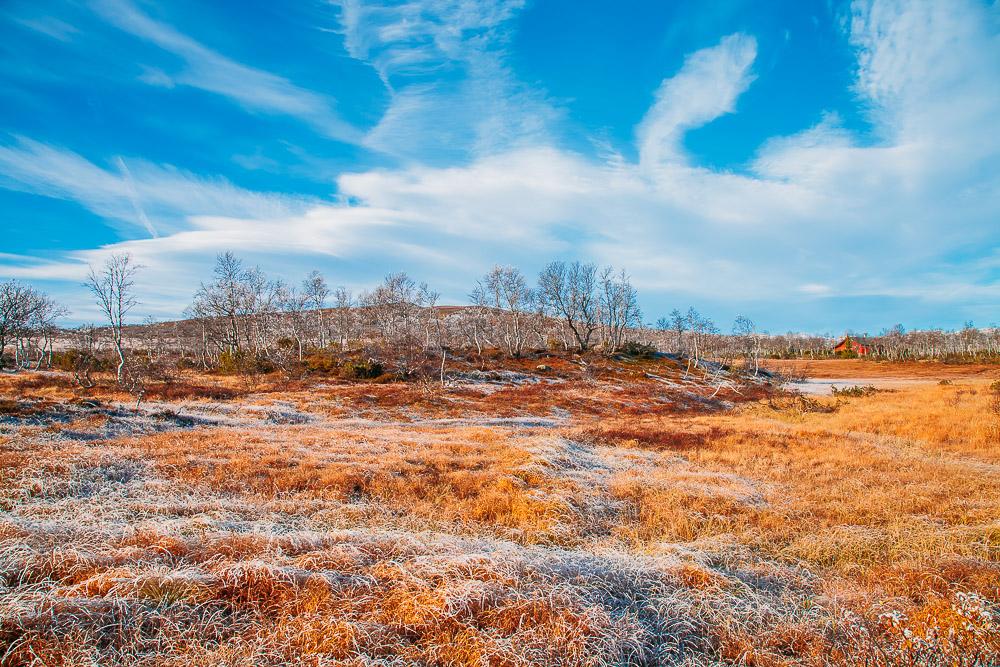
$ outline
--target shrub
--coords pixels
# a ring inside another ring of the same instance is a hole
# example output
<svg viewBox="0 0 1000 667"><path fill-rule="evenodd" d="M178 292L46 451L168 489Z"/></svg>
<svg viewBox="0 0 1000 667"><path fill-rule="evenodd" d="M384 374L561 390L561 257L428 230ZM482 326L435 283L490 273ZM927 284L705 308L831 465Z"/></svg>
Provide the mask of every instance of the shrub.
<svg viewBox="0 0 1000 667"><path fill-rule="evenodd" d="M216 370L222 374L234 374L238 371L240 363L241 355L239 351L224 350L219 356Z"/></svg>
<svg viewBox="0 0 1000 667"><path fill-rule="evenodd" d="M63 351L57 351L52 353L52 368L58 370L69 372L77 372L87 365L91 372L112 371L116 370L116 364L108 357L102 357L83 350L73 348Z"/></svg>
<svg viewBox="0 0 1000 667"><path fill-rule="evenodd" d="M619 351L621 355L632 358L651 359L655 357L657 351L654 345L633 341L627 341Z"/></svg>
<svg viewBox="0 0 1000 667"><path fill-rule="evenodd" d="M832 394L837 397L865 397L876 393L880 390L870 384L865 386L856 386L846 387L842 389L835 387L832 388Z"/></svg>
<svg viewBox="0 0 1000 667"><path fill-rule="evenodd" d="M266 359L242 350L224 350L219 356L217 371L222 374L253 375L272 372L275 366Z"/></svg>
<svg viewBox="0 0 1000 667"><path fill-rule="evenodd" d="M202 365L201 361L193 357L179 357L176 362L176 369L180 371L185 370L194 370L201 369Z"/></svg>
<svg viewBox="0 0 1000 667"><path fill-rule="evenodd" d="M339 368L339 360L336 354L329 350L316 350L311 352L303 358L303 364L307 372L328 374L333 372Z"/></svg>
<svg viewBox="0 0 1000 667"><path fill-rule="evenodd" d="M297 348L298 344L295 339L288 337L282 337L276 341L276 344L279 349L287 350L291 350Z"/></svg>
<svg viewBox="0 0 1000 667"><path fill-rule="evenodd" d="M96 372L115 372L117 366L116 362L107 356L99 356L88 350L72 349L53 353L52 358L52 368L72 373L76 384L87 389L95 386L96 382L90 375Z"/></svg>
<svg viewBox="0 0 1000 667"><path fill-rule="evenodd" d="M382 363L374 359L370 358L365 361L357 360L347 361L340 369L340 376L345 379L363 379L376 378L384 374L384 367Z"/></svg>

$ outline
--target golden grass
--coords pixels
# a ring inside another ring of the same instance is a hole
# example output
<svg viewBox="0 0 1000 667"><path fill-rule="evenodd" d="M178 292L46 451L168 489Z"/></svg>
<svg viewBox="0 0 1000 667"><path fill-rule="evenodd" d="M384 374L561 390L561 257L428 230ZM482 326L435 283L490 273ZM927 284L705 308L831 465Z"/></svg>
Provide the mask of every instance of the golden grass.
<svg viewBox="0 0 1000 667"><path fill-rule="evenodd" d="M813 378L893 378L918 380L965 379L1000 379L1000 366L993 364L965 363L947 363L934 360L897 362L863 359L768 359L761 364L767 369L794 375L803 375Z"/></svg>
<svg viewBox="0 0 1000 667"><path fill-rule="evenodd" d="M1000 463L1000 415L993 412L994 391L990 389L991 382L986 380L971 380L945 385L918 385L878 395L877 401L865 398L847 399L843 409L813 420L816 425L840 432L855 432L903 438L918 449L929 454L958 454Z"/></svg>
<svg viewBox="0 0 1000 667"><path fill-rule="evenodd" d="M564 500L553 495L558 482L538 475L531 470L532 455L507 433L481 427L408 427L372 425L362 430L327 429L314 427L293 428L263 433L226 430L206 430L164 433L123 442L168 479L195 489L291 502L299 499L331 501L338 507L376 507L382 512L459 531L467 524L495 530L518 541L553 541L559 523L577 520Z"/></svg>
<svg viewBox="0 0 1000 667"><path fill-rule="evenodd" d="M70 388L0 382L0 665L536 665L992 665L1000 661L1000 466L990 383L979 378L918 385L851 398L791 399L776 397L713 412L687 392L645 380L643 367L603 367L585 382L566 361L564 382L548 388L535 384L485 392L465 387L438 393L410 384L278 388L220 405L202 396L184 405L251 413L255 403L292 405L314 420L307 423L241 422L87 439L105 427L98 414L45 424L45 417L74 399ZM570 412L563 422L496 422L497 417L552 417L554 407Z"/></svg>

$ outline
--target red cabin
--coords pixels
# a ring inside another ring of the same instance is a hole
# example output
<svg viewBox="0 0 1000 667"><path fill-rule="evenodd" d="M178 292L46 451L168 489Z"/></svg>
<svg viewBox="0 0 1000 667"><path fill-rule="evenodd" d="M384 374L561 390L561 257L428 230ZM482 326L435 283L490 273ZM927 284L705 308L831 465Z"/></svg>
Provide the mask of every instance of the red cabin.
<svg viewBox="0 0 1000 667"><path fill-rule="evenodd" d="M833 348L833 353L847 353L852 352L860 356L866 356L873 350L870 344L860 342L848 334Z"/></svg>

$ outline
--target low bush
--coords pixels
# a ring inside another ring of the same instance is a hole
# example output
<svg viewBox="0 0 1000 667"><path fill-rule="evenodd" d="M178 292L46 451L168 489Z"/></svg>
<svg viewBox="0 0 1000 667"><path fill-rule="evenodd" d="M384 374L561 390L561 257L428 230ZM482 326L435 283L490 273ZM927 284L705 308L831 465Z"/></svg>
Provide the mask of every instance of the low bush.
<svg viewBox="0 0 1000 667"><path fill-rule="evenodd" d="M880 390L872 385L868 385L864 386L856 386L846 387L842 389L835 387L832 388L832 394L837 397L865 397L879 392Z"/></svg>
<svg viewBox="0 0 1000 667"><path fill-rule="evenodd" d="M117 363L109 356L97 355L86 350L74 349L52 352L52 369L68 372L77 372L86 365L91 372L106 372L115 370Z"/></svg>
<svg viewBox="0 0 1000 667"><path fill-rule="evenodd" d="M274 364L267 359L242 350L226 350L220 353L216 371L224 375L255 375L269 373L275 370Z"/></svg>
<svg viewBox="0 0 1000 667"><path fill-rule="evenodd" d="M655 357L657 351L655 346L648 344L635 341L627 341L618 352L623 356L632 358L651 359Z"/></svg>
<svg viewBox="0 0 1000 667"><path fill-rule="evenodd" d="M375 359L370 358L366 360L354 360L348 361L340 367L339 375L344 379L367 379L376 378L383 375L385 371L383 364Z"/></svg>
<svg viewBox="0 0 1000 667"><path fill-rule="evenodd" d="M185 370L197 370L202 368L203 366L202 362L198 359L191 357L182 356L177 359L176 364L176 369L180 371Z"/></svg>
<svg viewBox="0 0 1000 667"><path fill-rule="evenodd" d="M303 365L306 372L327 374L332 373L338 370L340 366L340 360L337 354L330 350L315 350L303 357Z"/></svg>

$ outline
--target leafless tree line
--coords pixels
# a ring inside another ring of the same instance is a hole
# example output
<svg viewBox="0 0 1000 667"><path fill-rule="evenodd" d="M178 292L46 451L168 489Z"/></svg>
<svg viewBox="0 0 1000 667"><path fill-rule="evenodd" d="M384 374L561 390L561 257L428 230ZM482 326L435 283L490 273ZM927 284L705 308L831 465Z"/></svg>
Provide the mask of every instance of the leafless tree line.
<svg viewBox="0 0 1000 667"><path fill-rule="evenodd" d="M231 253L218 256L212 280L200 286L187 313L198 328L197 360L205 369L241 356L286 361L288 349L299 363L310 349L361 349L378 356L406 375L433 353L446 357L448 350L474 350L480 355L490 348L516 358L530 348L560 347L585 352L596 347L608 352L618 351L641 324L637 293L625 272L579 262L554 262L545 267L534 286L518 268L496 266L473 286L468 307L440 307L440 294L404 273L390 273L378 286L355 297L347 287L330 288L322 274L312 271L298 287L267 278L258 267L248 267Z"/></svg>
<svg viewBox="0 0 1000 667"><path fill-rule="evenodd" d="M857 356L856 353L839 354L834 352L835 345L847 335L866 348L865 357L897 361L912 360L1000 361L1000 327L977 328L969 321L959 330L928 329L906 331L902 325L897 325L876 335L850 332L837 336L795 333L775 334L759 332L752 321L742 316L737 318L730 333L723 333L710 321L691 307L685 315L676 309L667 317L659 319L654 330L646 334L661 351L679 354L696 360L707 357L718 360L731 360L741 357L756 369L762 359L793 358L832 358L838 356Z"/></svg>
<svg viewBox="0 0 1000 667"><path fill-rule="evenodd" d="M103 315L102 328L80 327L71 339L54 324L66 311L44 294L15 280L0 284L0 367L9 358L2 355L11 347L17 368L52 366L53 342L58 337L79 353L79 375L85 383L102 348L112 351L117 383L141 397L143 377L151 366L167 358L205 369L301 369L315 354L353 353L390 367L403 376L426 370L430 362L439 358L441 377L450 354L499 354L515 358L537 349L613 353L636 347L679 355L693 371L707 359L726 364L741 359L743 368L757 372L766 357L830 357L837 338L788 333L777 335L760 332L752 320L740 315L727 333L695 309L675 310L652 325L643 324L637 293L626 272L583 262L551 261L532 282L517 267L495 266L474 284L466 306L440 306L440 294L404 273L390 273L379 285L356 296L344 286L332 288L317 270L295 284L268 277L259 267L250 267L230 252L218 255L211 279L199 286L183 321L126 325L131 310L136 306L135 277L140 269L127 254L110 257L102 267L91 270L86 283ZM906 332L900 325L875 336L854 336L869 348L871 356L889 359L949 358L962 359L1000 359L1000 329L977 329L970 323L958 331L927 330Z"/></svg>
<svg viewBox="0 0 1000 667"><path fill-rule="evenodd" d="M874 355L891 360L922 359L991 360L1000 359L1000 327L978 328L971 322L966 322L962 328L956 331L937 329L907 331L900 323L878 335L870 337L865 334L855 335L856 339L870 343Z"/></svg>

